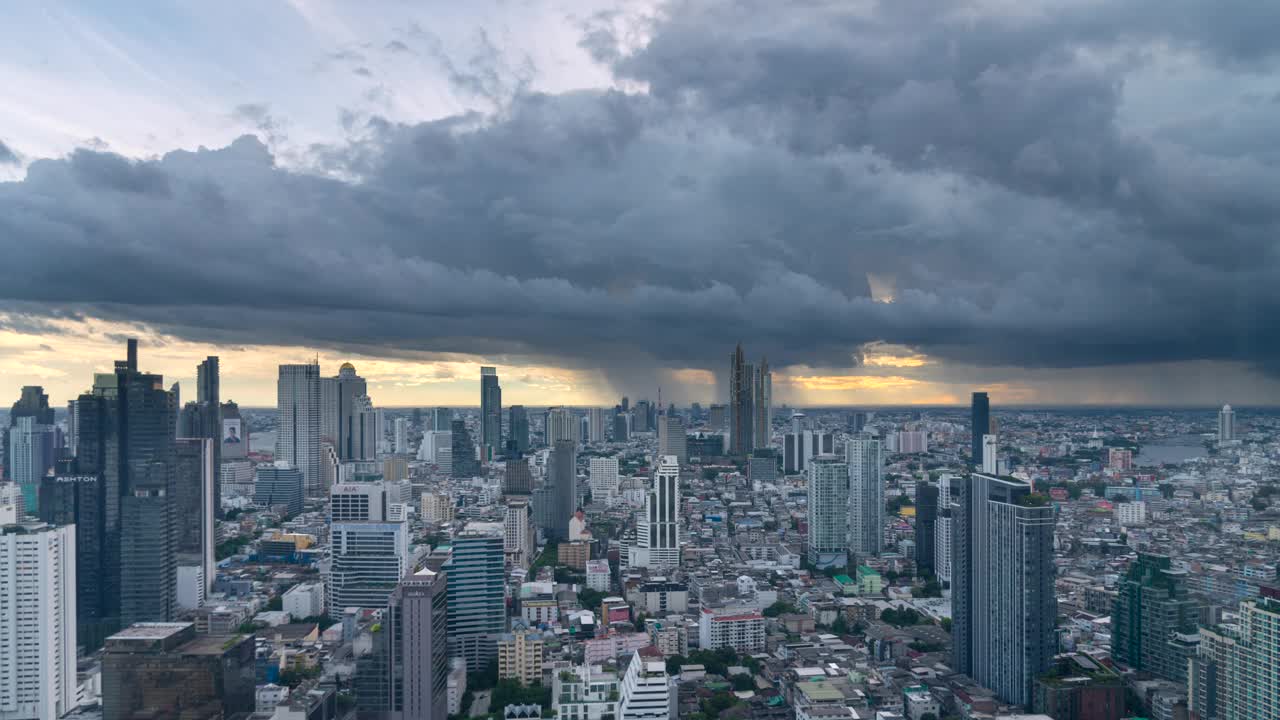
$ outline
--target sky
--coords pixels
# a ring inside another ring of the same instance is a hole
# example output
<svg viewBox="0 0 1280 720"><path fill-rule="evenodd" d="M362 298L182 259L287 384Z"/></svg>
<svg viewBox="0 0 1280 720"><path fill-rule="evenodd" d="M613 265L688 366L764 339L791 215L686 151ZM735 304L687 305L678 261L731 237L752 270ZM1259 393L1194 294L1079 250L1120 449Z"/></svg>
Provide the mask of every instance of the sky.
<svg viewBox="0 0 1280 720"><path fill-rule="evenodd" d="M477 405L479 366L498 365L507 404L614 404L619 396L722 402L730 351L741 341L750 359L769 358L777 402L804 405L962 404L973 389L988 389L995 404L1272 404L1280 402L1280 34L1280 4L1267 0L676 0L501 0L406 2L67 3L53 0L5 7L6 43L0 47L0 402L37 383L62 404L123 355L123 338L140 337L143 368L190 385L204 355L222 357L224 395L249 406L274 404L275 365L318 357L327 375L350 359L380 406Z"/></svg>

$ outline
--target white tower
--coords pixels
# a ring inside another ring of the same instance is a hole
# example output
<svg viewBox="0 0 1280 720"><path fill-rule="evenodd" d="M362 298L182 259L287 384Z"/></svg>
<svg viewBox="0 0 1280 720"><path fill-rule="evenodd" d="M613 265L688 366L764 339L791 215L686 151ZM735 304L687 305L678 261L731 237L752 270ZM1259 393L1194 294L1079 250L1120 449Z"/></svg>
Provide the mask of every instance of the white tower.
<svg viewBox="0 0 1280 720"><path fill-rule="evenodd" d="M1218 442L1224 443L1235 440L1234 419L1234 412L1229 404L1225 404L1220 411L1218 421Z"/></svg>
<svg viewBox="0 0 1280 720"><path fill-rule="evenodd" d="M645 504L637 523L637 541L630 554L629 565L650 568L671 568L679 566L680 558L679 535L680 490L679 485L679 467L676 457L669 455L660 456L651 487L646 496Z"/></svg>
<svg viewBox="0 0 1280 720"><path fill-rule="evenodd" d="M885 504L883 478L883 453L881 440L866 432L852 435L846 443L846 457L849 475L849 518L850 549L861 558L878 556L882 551Z"/></svg>

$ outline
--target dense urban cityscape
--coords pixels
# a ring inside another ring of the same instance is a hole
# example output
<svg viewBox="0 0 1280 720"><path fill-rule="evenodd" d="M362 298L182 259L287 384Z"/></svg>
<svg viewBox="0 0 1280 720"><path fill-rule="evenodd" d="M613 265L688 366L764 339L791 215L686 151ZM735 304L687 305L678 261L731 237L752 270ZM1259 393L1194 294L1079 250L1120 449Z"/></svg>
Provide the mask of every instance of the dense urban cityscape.
<svg viewBox="0 0 1280 720"><path fill-rule="evenodd" d="M795 408L773 403L771 367L740 345L727 357L728 396L680 408L652 397L622 398L612 407L503 407L501 368L480 367L476 407L380 407L350 362L329 376L318 364L280 365L275 409L242 408L221 398L219 357L199 364L194 398L145 369L145 349L129 339L124 358L63 407L36 386L25 387L7 415L0 500L0 718L364 720L470 717L617 720L713 717L882 720L1015 719L1089 720L1277 717L1280 658L1280 495L1274 472L1280 416L1261 410L1060 409L1004 408L985 391L974 391L970 408Z"/></svg>

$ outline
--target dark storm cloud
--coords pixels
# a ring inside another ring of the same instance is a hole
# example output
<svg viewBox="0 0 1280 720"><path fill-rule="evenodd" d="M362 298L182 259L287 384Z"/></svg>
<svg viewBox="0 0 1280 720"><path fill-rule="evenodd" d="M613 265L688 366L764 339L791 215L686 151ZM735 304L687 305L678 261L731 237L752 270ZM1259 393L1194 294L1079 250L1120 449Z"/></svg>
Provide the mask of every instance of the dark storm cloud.
<svg viewBox="0 0 1280 720"><path fill-rule="evenodd" d="M1073 367L1190 359L1238 359L1270 369L1280 347L1273 319L1280 310L1280 170L1250 149L1273 151L1280 132L1264 113L1226 138L1219 123L1191 123L1161 134L1138 132L1121 122L1126 80L1162 47L1174 47L1225 77L1256 75L1277 59L1273 39L1193 2L1047 5L1008 15L912 0L870 10L848 3L700 2L669 7L645 47L626 55L602 23L583 42L648 92L577 91L554 96L517 92L497 116L465 115L409 126L374 118L350 144L312 149L313 164L352 183L282 169L258 139L140 162L91 151L33 163L24 182L0 186L0 292L23 308L56 306L95 316L144 322L199 340L230 344L272 342L395 352L423 350L531 357L605 368L651 387L654 365L720 368L734 341L769 356L773 365L848 366L864 343L886 340L964 364ZM511 86L492 69L506 62L491 44L453 79L481 95L503 96ZM1272 4L1232 3L1252 24L1270 21ZM868 273L893 286L893 303L872 300ZM240 108L246 122L267 122L270 110L265 105Z"/></svg>

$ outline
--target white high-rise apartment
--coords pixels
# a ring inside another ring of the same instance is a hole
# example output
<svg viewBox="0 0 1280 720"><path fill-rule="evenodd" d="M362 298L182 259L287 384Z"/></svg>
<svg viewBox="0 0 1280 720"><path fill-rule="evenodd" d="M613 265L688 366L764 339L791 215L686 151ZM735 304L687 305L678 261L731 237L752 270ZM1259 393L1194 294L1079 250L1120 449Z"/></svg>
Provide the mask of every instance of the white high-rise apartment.
<svg viewBox="0 0 1280 720"><path fill-rule="evenodd" d="M395 419L394 424L394 453L405 455L409 453L409 418L400 417Z"/></svg>
<svg viewBox="0 0 1280 720"><path fill-rule="evenodd" d="M949 502L944 503L940 500L937 517L935 523L934 552L935 564L935 575L940 582L950 584L952 580L952 549L954 528L952 514ZM938 480L939 498L949 499L951 495L950 486L954 476L943 474Z"/></svg>
<svg viewBox="0 0 1280 720"><path fill-rule="evenodd" d="M807 470L807 554L810 564L818 569L848 566L849 468L835 455L822 455L810 461Z"/></svg>
<svg viewBox="0 0 1280 720"><path fill-rule="evenodd" d="M679 530L680 512L679 464L674 456L664 455L659 458L652 485L645 498L645 504L638 519L636 545L630 549L629 565L654 569L678 567L680 562Z"/></svg>
<svg viewBox="0 0 1280 720"><path fill-rule="evenodd" d="M675 717L671 710L671 698L672 688L667 674L664 660L660 653L648 648L653 655L646 656L637 651L633 654L622 682L622 688L618 717L622 720L670 720Z"/></svg>
<svg viewBox="0 0 1280 720"><path fill-rule="evenodd" d="M53 427L38 423L34 417L16 417L15 424L8 432L8 449L10 462L11 480L22 489L29 510L34 516L40 480L53 465Z"/></svg>
<svg viewBox="0 0 1280 720"><path fill-rule="evenodd" d="M52 527L41 522L0 526L0 720L56 719L75 709L77 690L76 578L74 526Z"/></svg>
<svg viewBox="0 0 1280 720"><path fill-rule="evenodd" d="M587 410L588 442L593 443L602 443L606 441L605 428L605 412L603 408L591 408Z"/></svg>
<svg viewBox="0 0 1280 720"><path fill-rule="evenodd" d="M504 517L504 551L509 561L515 566L525 568L531 563L534 546L533 531L530 520L529 502L526 498L516 496L507 500Z"/></svg>
<svg viewBox="0 0 1280 720"><path fill-rule="evenodd" d="M1230 405L1226 403L1220 411L1218 419L1218 442L1229 442L1235 440L1234 417L1234 412Z"/></svg>
<svg viewBox="0 0 1280 720"><path fill-rule="evenodd" d="M591 457L589 463L589 480L593 502L605 502L609 498L617 494L619 483L619 465L617 457Z"/></svg>
<svg viewBox="0 0 1280 720"><path fill-rule="evenodd" d="M856 433L846 441L846 459L849 475L849 526L850 548L859 558L879 556L882 551L885 504L883 477L883 452L880 439L868 433Z"/></svg>
<svg viewBox="0 0 1280 720"><path fill-rule="evenodd" d="M983 473L994 475L998 474L998 439L996 435L991 434L983 435L982 444L983 451L981 468Z"/></svg>
<svg viewBox="0 0 1280 720"><path fill-rule="evenodd" d="M279 366L277 409L279 414L277 431L275 460L286 462L303 472L304 488L308 497L321 495L320 438L320 369L318 364L291 364Z"/></svg>

